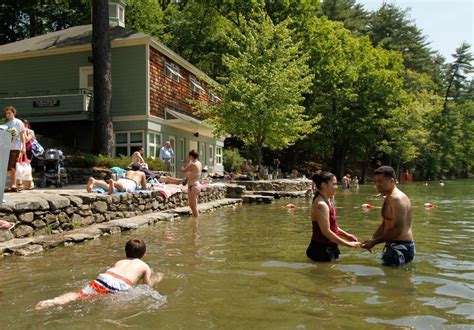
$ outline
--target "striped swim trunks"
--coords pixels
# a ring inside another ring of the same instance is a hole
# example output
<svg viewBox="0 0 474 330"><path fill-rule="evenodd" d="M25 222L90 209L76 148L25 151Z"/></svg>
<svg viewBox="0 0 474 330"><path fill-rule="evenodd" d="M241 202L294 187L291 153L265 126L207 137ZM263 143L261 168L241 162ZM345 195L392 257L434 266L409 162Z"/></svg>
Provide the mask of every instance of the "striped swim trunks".
<svg viewBox="0 0 474 330"><path fill-rule="evenodd" d="M80 290L79 294L82 296L102 294L116 293L126 291L130 289L134 285L130 280L123 276L110 271L106 271L106 272L99 274L96 280L92 281Z"/></svg>

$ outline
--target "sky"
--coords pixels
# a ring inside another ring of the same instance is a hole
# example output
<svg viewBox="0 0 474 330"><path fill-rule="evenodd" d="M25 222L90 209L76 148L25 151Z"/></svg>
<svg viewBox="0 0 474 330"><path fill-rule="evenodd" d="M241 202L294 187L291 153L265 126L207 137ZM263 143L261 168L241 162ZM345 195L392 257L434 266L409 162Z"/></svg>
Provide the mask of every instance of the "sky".
<svg viewBox="0 0 474 330"><path fill-rule="evenodd" d="M471 51L474 52L474 0L385 0L385 2L393 3L402 9L411 8L409 12L410 17L427 38L427 42L431 42L430 48L437 51L449 62L453 61L452 55L464 40L471 45ZM372 11L377 10L383 4L384 0L356 0L356 2L362 4L367 10Z"/></svg>

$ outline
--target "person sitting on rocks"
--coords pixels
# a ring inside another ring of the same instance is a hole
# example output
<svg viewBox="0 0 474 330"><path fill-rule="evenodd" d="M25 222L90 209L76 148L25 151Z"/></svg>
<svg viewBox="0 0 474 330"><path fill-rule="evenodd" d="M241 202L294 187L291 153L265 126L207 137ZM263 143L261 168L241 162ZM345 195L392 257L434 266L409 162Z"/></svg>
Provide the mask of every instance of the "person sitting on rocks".
<svg viewBox="0 0 474 330"><path fill-rule="evenodd" d="M114 266L103 273L99 274L96 280L90 282L80 290L76 292L69 292L52 299L40 301L36 306L37 310L49 307L63 305L76 300L97 297L103 294L111 294L125 292L142 280L144 284L152 286L163 278L163 273L157 273L153 276L151 269L145 262L141 260L146 251L146 246L144 241L140 239L131 239L126 244L125 249L126 259L119 260Z"/></svg>
<svg viewBox="0 0 474 330"><path fill-rule="evenodd" d="M146 177L145 173L141 171L140 165L136 163L132 163L132 169L126 172L125 177L121 178L116 181L109 179L108 181L102 180L98 180L91 177L89 179L86 186L86 192L92 192L94 187L105 189L110 195L116 191L123 192L133 192L139 189L147 189Z"/></svg>

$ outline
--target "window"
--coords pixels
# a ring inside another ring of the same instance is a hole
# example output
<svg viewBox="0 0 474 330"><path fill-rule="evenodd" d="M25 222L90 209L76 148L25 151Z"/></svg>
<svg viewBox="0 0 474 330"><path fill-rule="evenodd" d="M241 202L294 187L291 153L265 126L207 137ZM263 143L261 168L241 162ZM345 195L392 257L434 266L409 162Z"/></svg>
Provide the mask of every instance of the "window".
<svg viewBox="0 0 474 330"><path fill-rule="evenodd" d="M209 161L209 165L213 165L214 163L214 147L213 145L209 145L209 155L208 153Z"/></svg>
<svg viewBox="0 0 474 330"><path fill-rule="evenodd" d="M123 7L119 5L118 8L119 13L118 17L120 22L124 22L125 21L124 16L124 9Z"/></svg>
<svg viewBox="0 0 474 330"><path fill-rule="evenodd" d="M203 164L206 164L206 146L204 142L201 142L199 145L199 157L202 161Z"/></svg>
<svg viewBox="0 0 474 330"><path fill-rule="evenodd" d="M119 132L115 133L115 156L129 156L140 147L143 145L143 131L133 131L131 132Z"/></svg>
<svg viewBox="0 0 474 330"><path fill-rule="evenodd" d="M200 83L195 77L191 76L190 75L189 82L190 80L190 85L192 92L199 94L200 94L205 91L204 90L201 85Z"/></svg>
<svg viewBox="0 0 474 330"><path fill-rule="evenodd" d="M113 18L118 18L117 13L116 4L113 4L109 3L109 16Z"/></svg>
<svg viewBox="0 0 474 330"><path fill-rule="evenodd" d="M181 77L182 78L184 79L182 75L181 75L179 71L179 67L171 63L167 62L165 64L165 75L170 78L174 81L179 82Z"/></svg>
<svg viewBox="0 0 474 330"><path fill-rule="evenodd" d="M176 155L175 153L171 159L170 170L170 172L174 175L175 175L176 169ZM176 150L175 148L176 142L175 144L176 138L173 136L169 136L168 138L171 146L174 151Z"/></svg>
<svg viewBox="0 0 474 330"><path fill-rule="evenodd" d="M222 160L222 147L216 146L216 156L215 161L216 165L222 165L223 161Z"/></svg>
<svg viewBox="0 0 474 330"><path fill-rule="evenodd" d="M148 133L148 157L155 158L159 157L160 150L162 143L162 135L158 133L155 133L152 132Z"/></svg>
<svg viewBox="0 0 474 330"><path fill-rule="evenodd" d="M182 138L180 140L180 158L181 162L184 162L186 159L185 141L185 140L186 139Z"/></svg>
<svg viewBox="0 0 474 330"><path fill-rule="evenodd" d="M87 90L92 91L93 89L93 68L94 67L91 66L87 67L81 67L80 70L79 75L80 77L79 88L83 90Z"/></svg>
<svg viewBox="0 0 474 330"><path fill-rule="evenodd" d="M217 103L222 101L216 94L212 93L210 95L210 101L213 103Z"/></svg>

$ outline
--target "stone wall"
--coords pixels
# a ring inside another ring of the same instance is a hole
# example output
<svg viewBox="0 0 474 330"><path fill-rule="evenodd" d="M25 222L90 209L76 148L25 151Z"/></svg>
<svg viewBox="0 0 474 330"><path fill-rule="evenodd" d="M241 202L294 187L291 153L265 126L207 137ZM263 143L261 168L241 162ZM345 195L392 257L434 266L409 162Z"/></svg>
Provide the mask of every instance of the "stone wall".
<svg viewBox="0 0 474 330"><path fill-rule="evenodd" d="M277 180L269 180L247 181L236 181L235 184L245 187L247 191L301 191L305 191L311 188L312 181L307 179L281 179Z"/></svg>
<svg viewBox="0 0 474 330"><path fill-rule="evenodd" d="M146 191L134 193L124 193L109 195L71 191L34 191L30 193L22 193L9 196L10 203L0 205L0 218L17 224L11 233L7 231L0 232L0 242L17 237L17 238L59 233L81 227L116 219L127 218L146 213L156 212L188 205L187 198L187 190L183 186L183 192L175 194L168 199L164 198L160 192L152 191ZM212 185L204 185L199 201L203 203L225 198L227 189L222 183Z"/></svg>
<svg viewBox="0 0 474 330"><path fill-rule="evenodd" d="M111 173L110 169L104 168L77 168L67 167L68 181L69 184L85 184L89 177L93 177L97 179L103 179ZM169 175L169 173L161 171L151 171L155 175Z"/></svg>

